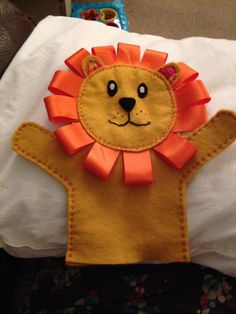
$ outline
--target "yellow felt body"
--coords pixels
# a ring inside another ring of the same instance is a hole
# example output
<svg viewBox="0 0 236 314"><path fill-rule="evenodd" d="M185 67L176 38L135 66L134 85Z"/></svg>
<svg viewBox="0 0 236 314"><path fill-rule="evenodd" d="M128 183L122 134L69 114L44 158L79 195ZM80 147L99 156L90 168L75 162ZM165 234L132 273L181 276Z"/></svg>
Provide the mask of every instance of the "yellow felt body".
<svg viewBox="0 0 236 314"><path fill-rule="evenodd" d="M204 126L195 131L195 132L187 138L197 148L197 152L193 158L190 161L182 170L183 176L189 181L199 168L203 166L204 164L226 148L235 141L236 137L236 113L229 111L225 110L221 110Z"/></svg>
<svg viewBox="0 0 236 314"><path fill-rule="evenodd" d="M152 161L156 180L154 184L143 186L126 186L123 182L122 160L120 156L117 164L108 180L103 182L83 169L83 161L89 150L88 148L73 156L67 156L63 151L52 134L43 128L33 123L23 124L16 132L13 139L13 148L21 155L37 164L61 182L68 189L68 243L66 260L70 265L85 264L122 264L156 260L163 261L189 261L188 237L185 204L186 182L198 168L233 142L236 137L236 114L222 110L212 120L190 137L190 141L197 147L198 153L192 161L181 171L175 170L159 158L157 154L152 153Z"/></svg>

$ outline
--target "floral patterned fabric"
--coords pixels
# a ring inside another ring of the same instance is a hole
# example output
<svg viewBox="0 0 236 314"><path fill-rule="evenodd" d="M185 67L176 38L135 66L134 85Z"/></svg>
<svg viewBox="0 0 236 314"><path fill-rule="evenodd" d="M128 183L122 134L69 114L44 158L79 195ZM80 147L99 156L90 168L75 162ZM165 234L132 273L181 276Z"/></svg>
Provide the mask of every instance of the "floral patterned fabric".
<svg viewBox="0 0 236 314"><path fill-rule="evenodd" d="M121 313L128 314L156 314L160 313L175 314L211 314L236 313L236 280L212 270L192 264L141 265L123 266L70 267L64 265L64 259L46 258L47 259L20 260L20 264L14 284L15 288L11 311L16 314L20 313L25 314L33 313L38 314L117 314Z"/></svg>

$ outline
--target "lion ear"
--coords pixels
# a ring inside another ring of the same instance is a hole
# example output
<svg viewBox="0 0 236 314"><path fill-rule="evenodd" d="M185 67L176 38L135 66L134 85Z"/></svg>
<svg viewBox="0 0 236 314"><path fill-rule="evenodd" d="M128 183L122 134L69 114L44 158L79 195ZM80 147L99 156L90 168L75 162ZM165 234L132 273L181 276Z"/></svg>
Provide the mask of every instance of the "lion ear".
<svg viewBox="0 0 236 314"><path fill-rule="evenodd" d="M92 56L87 56L82 62L82 68L85 75L87 76L91 73L104 66L104 64L100 57L90 55Z"/></svg>
<svg viewBox="0 0 236 314"><path fill-rule="evenodd" d="M168 81L170 85L172 85L178 80L179 76L180 70L177 64L175 63L168 63L159 69L158 72L159 73L164 76L167 81Z"/></svg>

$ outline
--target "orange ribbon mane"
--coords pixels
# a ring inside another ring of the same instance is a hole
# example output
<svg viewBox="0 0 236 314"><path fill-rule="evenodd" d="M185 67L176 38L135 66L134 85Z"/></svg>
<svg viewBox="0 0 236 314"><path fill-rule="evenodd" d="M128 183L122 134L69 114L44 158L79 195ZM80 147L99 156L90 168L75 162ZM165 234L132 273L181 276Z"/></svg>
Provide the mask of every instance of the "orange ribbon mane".
<svg viewBox="0 0 236 314"><path fill-rule="evenodd" d="M87 133L80 122L77 109L77 97L79 96L82 83L86 78L86 74L83 68L83 60L91 55L87 50L81 49L70 57L65 60L66 65L75 73L64 71L57 71L54 76L49 86L49 90L56 95L45 97L45 102L48 115L50 121L56 123L65 123L66 125L56 130L55 134L61 144L68 154L74 154L87 145L94 143L89 153L84 162L84 168L102 179L107 179L113 168L120 153L120 151L109 148L97 142L91 137ZM174 126L167 138L152 149L157 153L172 167L180 169L193 157L196 152L196 148L189 142L177 133L182 132L191 131L199 127L207 121L206 109L205 104L210 101L210 97L202 81L197 79L198 73L184 63L180 62L177 64L180 70L179 79L172 87L176 102L176 118ZM119 43L117 52L113 46L98 47L92 48L92 55L99 57L103 64L97 64L87 71L94 71L100 66L105 66L113 64L131 64L146 68L152 71L156 71L165 64L167 57L166 53L150 50L146 50L140 62L140 46ZM123 151L124 170L125 184L148 184L153 182L153 174L149 149L141 152L135 152Z"/></svg>

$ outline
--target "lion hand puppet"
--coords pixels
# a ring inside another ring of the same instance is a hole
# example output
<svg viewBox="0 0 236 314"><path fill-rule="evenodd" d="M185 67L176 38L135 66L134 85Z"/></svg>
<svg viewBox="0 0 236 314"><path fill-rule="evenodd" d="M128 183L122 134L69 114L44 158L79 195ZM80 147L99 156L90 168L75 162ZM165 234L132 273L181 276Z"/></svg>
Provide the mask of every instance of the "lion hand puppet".
<svg viewBox="0 0 236 314"><path fill-rule="evenodd" d="M195 70L183 63L166 63L167 54L147 49L140 59L140 46L119 43L116 51L113 46L93 47L91 53L84 49L79 50L65 61L70 71L56 71L48 89L54 94L45 98L46 107L50 122L59 123L58 129L53 133L38 125L30 122L22 124L16 131L13 138L13 147L16 152L39 166L50 174L66 188L68 193L68 239L66 261L69 265L98 264L125 264L156 261L171 262L190 260L188 237L186 207L186 185L199 169L233 142L236 138L236 114L227 110L221 111L208 121L206 111L206 103L210 102L210 97L202 81L197 79L198 74Z"/></svg>

